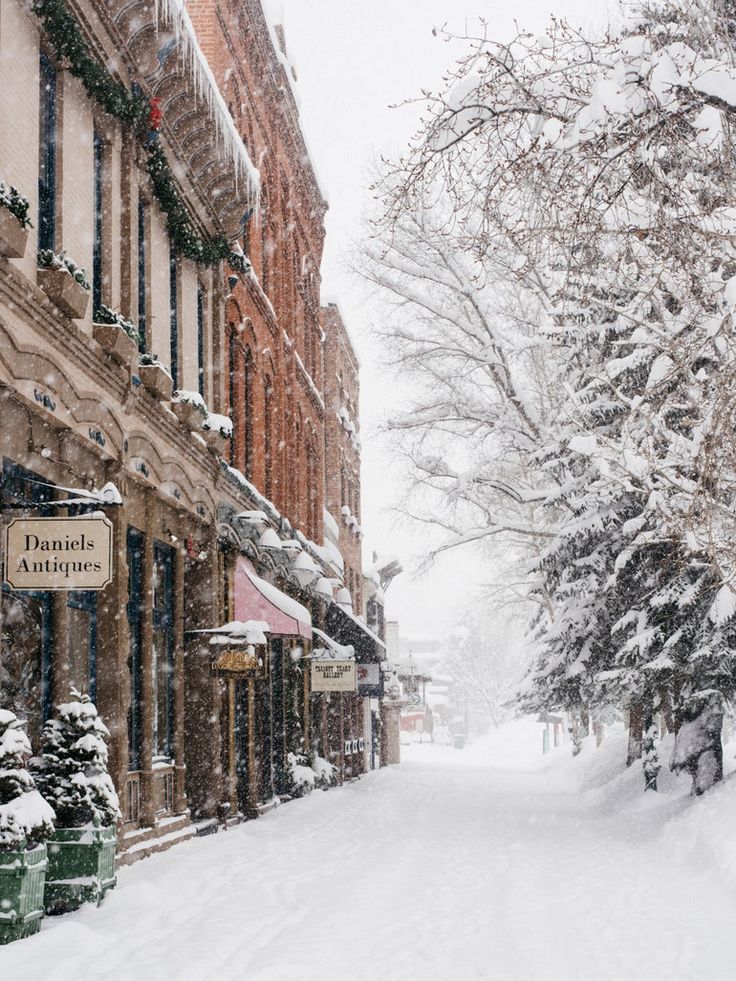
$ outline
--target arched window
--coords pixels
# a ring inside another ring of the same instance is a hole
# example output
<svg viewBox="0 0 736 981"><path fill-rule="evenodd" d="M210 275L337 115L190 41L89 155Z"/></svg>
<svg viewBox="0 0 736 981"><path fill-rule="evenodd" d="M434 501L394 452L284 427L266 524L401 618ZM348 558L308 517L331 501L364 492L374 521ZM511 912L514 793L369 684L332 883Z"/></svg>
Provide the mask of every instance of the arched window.
<svg viewBox="0 0 736 981"><path fill-rule="evenodd" d="M276 446L273 429L275 419L273 383L269 376L265 376L264 381L264 466L265 470L264 491L267 498L272 499L275 482L275 471L276 461L275 456Z"/></svg>
<svg viewBox="0 0 736 981"><path fill-rule="evenodd" d="M234 413L236 385L237 357L237 343L235 325L230 322L229 327L228 362L228 410L235 423ZM229 457L229 461L231 466L237 467L236 454L236 434L234 431L233 436L230 440Z"/></svg>
<svg viewBox="0 0 736 981"><path fill-rule="evenodd" d="M244 438L243 471L246 477L251 481L253 470L253 400L252 396L253 376L253 364L250 350L247 346L244 350L243 379L243 395L241 405L244 418L243 430Z"/></svg>

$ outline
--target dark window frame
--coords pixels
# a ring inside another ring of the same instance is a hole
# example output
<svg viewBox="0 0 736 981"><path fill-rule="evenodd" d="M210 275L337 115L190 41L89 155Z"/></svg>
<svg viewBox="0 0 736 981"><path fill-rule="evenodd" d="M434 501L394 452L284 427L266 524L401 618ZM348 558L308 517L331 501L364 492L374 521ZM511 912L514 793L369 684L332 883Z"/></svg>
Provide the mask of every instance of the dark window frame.
<svg viewBox="0 0 736 981"><path fill-rule="evenodd" d="M174 244L170 241L169 274L169 297L170 319L170 372L174 390L178 389L179 375L179 333L178 268L177 254Z"/></svg>
<svg viewBox="0 0 736 981"><path fill-rule="evenodd" d="M158 744L153 747L154 755L159 758L173 759L174 740L174 590L175 586L174 549L165 543L155 540L153 561L156 575L163 573L163 586L161 591L164 597L163 606L156 606L156 589L152 598L153 633L163 634L165 643L166 671L166 732L162 735L158 730L158 702L160 693L157 686L155 704L153 708L155 723L154 729ZM158 683L158 672L159 664L155 664L154 669Z"/></svg>
<svg viewBox="0 0 736 981"><path fill-rule="evenodd" d="M67 607L85 612L89 615L87 665L87 690L91 700L96 703L97 691L97 595L95 591L86 590L84 591L70 591L67 595Z"/></svg>
<svg viewBox="0 0 736 981"><path fill-rule="evenodd" d="M143 197L139 195L138 200L138 218L137 239L138 261L138 315L139 349L140 353L144 353L147 349L147 271L146 267L147 259L147 203Z"/></svg>
<svg viewBox="0 0 736 981"><path fill-rule="evenodd" d="M129 583L126 609L129 627L130 642L128 663L131 689L128 716L128 771L141 770L142 727L142 657L143 567L145 559L145 534L134 527L128 525L126 540Z"/></svg>
<svg viewBox="0 0 736 981"><path fill-rule="evenodd" d="M205 333L206 329L205 318L205 306L206 294L204 286L198 280L197 289L197 348L198 382L198 392L205 399Z"/></svg>
<svg viewBox="0 0 736 981"><path fill-rule="evenodd" d="M46 53L42 49L39 58L39 164L38 187L38 249L55 249L56 241L57 167L57 75L56 68Z"/></svg>
<svg viewBox="0 0 736 981"><path fill-rule="evenodd" d="M93 306L93 314L99 310L103 301L103 249L104 167L105 143L96 126L93 133L93 187L94 209L93 260L92 292Z"/></svg>

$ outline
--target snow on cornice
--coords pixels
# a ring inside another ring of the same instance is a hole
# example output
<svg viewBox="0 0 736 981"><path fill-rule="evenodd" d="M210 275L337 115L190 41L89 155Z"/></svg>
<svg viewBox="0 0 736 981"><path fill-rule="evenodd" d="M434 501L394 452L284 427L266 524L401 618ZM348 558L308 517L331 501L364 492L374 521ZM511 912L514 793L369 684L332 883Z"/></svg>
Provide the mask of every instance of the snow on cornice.
<svg viewBox="0 0 736 981"><path fill-rule="evenodd" d="M296 70L292 59L286 52L284 8L281 0L261 0L262 9L274 52L285 73L298 117L300 113L300 97L296 84ZM318 190L325 204L329 203L324 183L316 166L314 154L311 149L307 135L300 123L299 131Z"/></svg>
<svg viewBox="0 0 736 981"><path fill-rule="evenodd" d="M259 201L260 183L260 173L251 160L241 136L236 127L210 68L197 40L195 31L183 0L154 0L155 24L169 26L173 31L180 57L191 73L195 83L195 96L205 102L215 127L215 132L231 159L237 186L245 186L250 207L257 211Z"/></svg>

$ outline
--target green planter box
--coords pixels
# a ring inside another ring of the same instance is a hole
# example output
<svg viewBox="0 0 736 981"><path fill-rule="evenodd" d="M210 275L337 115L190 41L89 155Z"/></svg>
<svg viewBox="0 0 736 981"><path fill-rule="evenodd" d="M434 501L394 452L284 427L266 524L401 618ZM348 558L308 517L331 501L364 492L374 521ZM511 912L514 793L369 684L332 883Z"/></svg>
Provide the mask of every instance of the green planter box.
<svg viewBox="0 0 736 981"><path fill-rule="evenodd" d="M47 913L56 914L71 911L88 902L101 903L107 890L116 885L115 869L116 835L114 826L96 828L57 829L47 842L48 858L48 868L44 889L44 905Z"/></svg>
<svg viewBox="0 0 736 981"><path fill-rule="evenodd" d="M0 851L0 945L35 934L39 930L41 918L44 914L44 883L47 866L47 850L45 845L39 845L30 850L14 851Z"/></svg>

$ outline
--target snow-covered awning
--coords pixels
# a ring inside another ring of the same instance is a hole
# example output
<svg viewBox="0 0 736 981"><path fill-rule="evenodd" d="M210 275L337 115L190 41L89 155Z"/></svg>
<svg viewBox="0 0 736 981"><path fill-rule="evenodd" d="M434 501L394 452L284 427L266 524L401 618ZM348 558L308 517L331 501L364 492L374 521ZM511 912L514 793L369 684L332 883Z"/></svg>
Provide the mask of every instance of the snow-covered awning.
<svg viewBox="0 0 736 981"><path fill-rule="evenodd" d="M312 626L311 615L305 607L270 583L256 575L250 562L243 556L239 556L236 563L234 578L234 610L236 619L243 621L254 620L267 621L270 634L282 636L299 636L309 640L312 636Z"/></svg>
<svg viewBox="0 0 736 981"><path fill-rule="evenodd" d="M312 657L320 660L355 660L355 651L353 645L344 645L340 644L323 631L315 627L313 633L316 639L321 642L320 646L315 646L312 651Z"/></svg>
<svg viewBox="0 0 736 981"><path fill-rule="evenodd" d="M383 660L386 655L386 647L384 642L361 620L353 613L334 602L328 606L326 614L326 625L332 637L337 637L341 643L347 643L354 647L357 662Z"/></svg>

